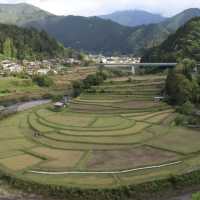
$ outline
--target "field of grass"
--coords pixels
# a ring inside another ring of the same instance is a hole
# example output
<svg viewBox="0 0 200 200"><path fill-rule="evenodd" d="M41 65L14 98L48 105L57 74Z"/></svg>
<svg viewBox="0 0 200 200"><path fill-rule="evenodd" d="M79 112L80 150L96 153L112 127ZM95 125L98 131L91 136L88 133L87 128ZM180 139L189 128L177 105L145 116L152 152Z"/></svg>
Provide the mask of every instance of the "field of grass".
<svg viewBox="0 0 200 200"><path fill-rule="evenodd" d="M70 73L68 72L62 75L54 75L52 78L54 82L54 84L50 87L46 88L44 87L40 87L34 83L33 82L30 78L24 79L23 78L8 76L10 77L4 77L0 76L0 102L7 104L14 102L26 101L30 99L40 99L50 94L57 95L63 94L67 91L65 90L70 87L72 81L78 80L86 78L89 74L92 74L96 72L96 68L92 67L91 68L83 69L79 67L75 68L73 68Z"/></svg>
<svg viewBox="0 0 200 200"><path fill-rule="evenodd" d="M127 77L109 80L99 86L95 87L96 92L90 93L84 93L78 98L73 100L67 108L63 109L59 112L54 112L50 105L40 106L12 116L0 121L0 169L15 175L20 178L31 180L36 182L68 186L75 186L83 188L110 188L122 185L128 185L134 183L139 183L167 177L173 174L180 174L200 167L200 135L198 130L174 126L174 121L176 114L173 108L172 108L164 102L155 102L153 97L161 92L165 77L161 76L144 76L140 77L132 77L131 83ZM64 84L62 78L58 84ZM132 94L126 95L130 90ZM36 172L44 172L40 175Z"/></svg>

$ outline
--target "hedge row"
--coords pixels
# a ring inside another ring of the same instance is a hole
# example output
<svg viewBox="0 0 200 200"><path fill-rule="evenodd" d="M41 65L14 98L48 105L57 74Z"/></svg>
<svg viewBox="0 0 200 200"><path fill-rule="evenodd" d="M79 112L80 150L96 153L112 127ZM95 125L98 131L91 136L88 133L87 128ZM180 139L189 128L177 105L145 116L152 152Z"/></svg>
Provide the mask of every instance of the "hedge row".
<svg viewBox="0 0 200 200"><path fill-rule="evenodd" d="M137 200L156 199L163 196L171 194L177 191L177 190L181 190L185 188L195 186L200 184L200 170L193 172L187 174L174 176L170 176L169 178L160 180L155 180L155 181L142 184L127 186L120 187L113 189L84 189L54 185L45 184L46 185L26 180L20 179L11 175L0 172L0 178L16 188L24 190L25 192L41 194L45 196L54 197L61 199L74 200L133 200Z"/></svg>

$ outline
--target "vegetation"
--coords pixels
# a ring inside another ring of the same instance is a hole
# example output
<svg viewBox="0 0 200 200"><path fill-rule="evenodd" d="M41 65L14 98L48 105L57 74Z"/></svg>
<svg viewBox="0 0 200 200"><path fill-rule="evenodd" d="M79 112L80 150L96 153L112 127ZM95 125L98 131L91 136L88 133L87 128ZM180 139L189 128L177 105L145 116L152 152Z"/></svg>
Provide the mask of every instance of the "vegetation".
<svg viewBox="0 0 200 200"><path fill-rule="evenodd" d="M182 105L188 101L190 101L193 103L198 104L200 103L199 94L200 86L198 83L197 73L193 78L192 73L196 65L194 61L188 59L184 59L182 62L177 65L175 69L170 69L167 77L166 84L166 92L170 99L170 102L174 104ZM187 107L188 103L184 105Z"/></svg>
<svg viewBox="0 0 200 200"><path fill-rule="evenodd" d="M69 16L65 17L61 16L56 16L35 7L27 4L6 5L0 4L1 11L0 14L0 22L4 24L12 24L27 27L34 27L40 30L46 30L50 35L54 37L65 45L65 47L70 47L86 51L112 54L114 53L119 54L140 54L147 48L155 47L165 40L170 34L175 32L178 28L187 22L187 21L196 16L200 16L200 12L199 9L189 9L171 18L169 18L157 24L143 25L132 27L123 26L110 20L105 20L98 17L92 17L90 18L74 16ZM131 22L132 24L135 20L134 18Z"/></svg>
<svg viewBox="0 0 200 200"><path fill-rule="evenodd" d="M176 115L171 107L162 102L154 102L152 91L160 92L164 86L165 77L161 76L117 77L109 79L98 85L104 75L98 73L86 79L85 85L86 89L90 83L90 89L94 88L96 93L87 93L87 89L77 98L72 100L67 108L63 108L61 112L54 112L49 105L40 106L24 112L6 118L0 121L0 158L1 178L14 186L22 189L50 195L56 194L58 198L65 198L67 193L68 199L94 199L94 195L97 200L115 198L119 196L124 199L146 199L151 193L153 200L155 195L165 194L173 188L183 188L184 186L196 184L199 180L199 171L184 175L189 171L200 166L199 145L199 135L196 130L173 126ZM121 171L155 165L169 164L178 161L179 163L154 169L147 169L124 173L102 174L63 174L59 175L53 174L35 174L30 170L53 172L74 171ZM126 95L126 91L131 88L135 95ZM101 88L111 93L100 93Z"/></svg>
<svg viewBox="0 0 200 200"><path fill-rule="evenodd" d="M148 62L172 62L179 61L185 58L195 59L198 63L200 61L199 58L200 38L200 33L199 35L200 29L200 17L193 19L180 28L178 30L175 34L170 35L167 40L162 43L159 47L156 47L147 51L143 58L143 61Z"/></svg>
<svg viewBox="0 0 200 200"><path fill-rule="evenodd" d="M59 17L55 16L49 17L41 21L39 20L32 22L28 23L27 26L32 26L37 28L46 30L49 34L53 36L61 42L67 47L71 47L77 49L82 49L86 51L98 53L111 54L132 54L137 55L143 53L145 49L157 46L165 40L170 34L175 32L182 25L192 18L196 16L200 16L200 11L197 9L190 9L181 13L158 24L145 25L134 27L127 27L116 23L109 20L105 20L95 17L88 18L76 16Z"/></svg>
<svg viewBox="0 0 200 200"><path fill-rule="evenodd" d="M196 193L192 195L192 200L200 200L200 193Z"/></svg>
<svg viewBox="0 0 200 200"><path fill-rule="evenodd" d="M102 84L104 80L106 80L107 77L106 72L105 74L102 70L100 71L95 74L90 75L86 77L87 78L81 81L76 81L72 84L73 96L76 97L80 95L82 91L83 92L85 89L89 89L92 86L96 86Z"/></svg>
<svg viewBox="0 0 200 200"><path fill-rule="evenodd" d="M104 19L108 19L118 23L122 25L127 26L133 27L142 25L155 24L160 23L160 22L165 20L166 18L162 16L157 14L153 14L145 11L139 10L129 10L125 11L119 11L106 15L99 16Z"/></svg>
<svg viewBox="0 0 200 200"><path fill-rule="evenodd" d="M20 3L16 4L0 4L0 11L1 9L0 16L0 23L6 24L21 25L34 20L41 20L45 18L45 17L52 16L52 14L33 6L25 3Z"/></svg>
<svg viewBox="0 0 200 200"><path fill-rule="evenodd" d="M165 91L169 98L169 102L177 106L177 110L181 115L177 116L175 120L176 125L180 125L199 126L200 122L200 118L199 117L196 113L196 111L200 103L200 85L198 82L198 78L199 76L196 71L194 75L193 74L194 69L196 69L196 65L194 61L189 59L184 59L182 62L177 65L175 69L170 69L167 78L166 83L166 87Z"/></svg>
<svg viewBox="0 0 200 200"><path fill-rule="evenodd" d="M49 76L45 75L46 76L42 75L44 76L39 75L35 75L33 78L33 82L35 82L38 86L43 87L49 87L53 85L53 81Z"/></svg>
<svg viewBox="0 0 200 200"><path fill-rule="evenodd" d="M44 76L35 75L31 77L22 73L20 74L7 77L1 77L0 82L0 103L4 105L8 105L20 102L46 98L50 98L60 100L66 92L71 85L73 81L85 79L89 74L93 74L96 72L96 68L92 67L86 69L81 67L79 68L71 68L71 73L65 73L61 75L60 74L51 76L52 75Z"/></svg>
<svg viewBox="0 0 200 200"><path fill-rule="evenodd" d="M43 31L39 32L37 30L33 29L29 29L19 28L15 26L11 25L8 25L0 24L0 53L4 55L4 56L8 58L27 59L38 59L51 57L62 56L67 55L67 53L63 46L60 44L54 39L48 36L46 32Z"/></svg>
<svg viewBox="0 0 200 200"><path fill-rule="evenodd" d="M181 188L198 183L199 179L199 172L185 173L200 166L199 145L199 136L198 131L181 127L173 126L176 115L171 107L162 102L154 102L153 98L155 93L149 93L149 91L160 92L164 86L165 76L152 76L116 77L102 82L103 73L98 72L93 76L88 76L84 82L85 90L78 98L72 100L68 107L59 112L55 112L50 109L51 105L40 106L27 111L11 116L0 121L0 157L1 179L21 189L32 191L52 196L56 194L59 199L65 198L74 199L112 199L119 197L125 199L135 198L139 200L149 198L149 193L154 200L156 196L167 194L173 188ZM80 174L56 175L34 174L29 170L54 172L73 171L119 171L155 165L169 164L176 161L181 163L163 167L116 174ZM92 93L87 93L88 86L96 91ZM134 95L125 95L131 89ZM105 93L98 92L103 88ZM7 135L3 134L6 129Z"/></svg>

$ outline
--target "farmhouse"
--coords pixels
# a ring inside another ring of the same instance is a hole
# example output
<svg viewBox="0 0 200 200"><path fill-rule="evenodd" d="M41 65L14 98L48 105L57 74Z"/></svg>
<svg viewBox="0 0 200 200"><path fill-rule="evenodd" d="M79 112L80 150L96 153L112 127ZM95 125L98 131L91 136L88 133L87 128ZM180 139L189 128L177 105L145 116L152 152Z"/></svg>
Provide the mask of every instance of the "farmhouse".
<svg viewBox="0 0 200 200"><path fill-rule="evenodd" d="M3 70L3 72L14 73L19 73L23 71L23 66L20 65L9 60L5 60L1 62L1 66Z"/></svg>

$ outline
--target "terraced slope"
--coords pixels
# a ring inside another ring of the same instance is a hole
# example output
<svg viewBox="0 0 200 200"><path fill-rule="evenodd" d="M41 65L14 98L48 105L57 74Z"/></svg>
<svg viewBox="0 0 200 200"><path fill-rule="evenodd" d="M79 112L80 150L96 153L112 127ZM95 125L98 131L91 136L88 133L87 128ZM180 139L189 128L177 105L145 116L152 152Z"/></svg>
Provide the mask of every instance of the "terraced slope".
<svg viewBox="0 0 200 200"><path fill-rule="evenodd" d="M162 178L167 177L172 174L178 174L197 169L200 167L200 147L199 142L200 136L197 131L174 126L173 122L176 115L173 109L163 102L154 102L154 95L160 94L163 86L164 77L135 77L131 83L126 80L115 80L109 81L98 87L92 88L93 92L89 91L83 94L78 98L72 101L69 107L64 109L59 112L52 109L52 105L41 106L0 121L0 169L14 176L35 182L61 185L68 186L77 186L83 188L110 188L135 183L139 183ZM103 88L105 92L100 92ZM131 94L126 93L131 90Z"/></svg>

